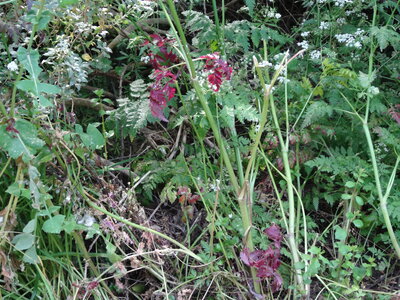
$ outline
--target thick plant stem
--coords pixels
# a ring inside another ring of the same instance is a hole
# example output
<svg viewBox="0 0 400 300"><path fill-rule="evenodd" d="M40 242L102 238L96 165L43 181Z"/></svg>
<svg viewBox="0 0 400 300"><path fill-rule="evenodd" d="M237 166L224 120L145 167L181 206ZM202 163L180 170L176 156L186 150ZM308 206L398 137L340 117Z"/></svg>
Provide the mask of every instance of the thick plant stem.
<svg viewBox="0 0 400 300"><path fill-rule="evenodd" d="M174 23L179 37L179 43L190 73L192 85L204 111L211 128L219 149L226 168L228 172L231 183L236 193L241 215L244 234L248 234L245 240L245 247L252 251L254 250L251 232L251 218L246 201L242 201L241 198L246 187L244 186L241 188L234 170L218 126L210 109L201 87L196 76L195 67L187 46L188 44L174 4L173 0L167 0L168 5L173 21L173 23L165 9L167 19L171 21L171 26L174 31ZM251 269L253 279L254 289L258 294L261 290L260 285L254 268ZM160 2L162 7L165 6Z"/></svg>
<svg viewBox="0 0 400 300"><path fill-rule="evenodd" d="M387 199L390 193L390 190L392 186L392 182L389 183L386 189L385 195L383 195L382 187L378 168L373 144L372 139L368 125L369 114L370 112L371 95L369 93L367 96L367 101L365 113L365 117L362 119L363 123L363 128L367 141L373 167L374 175L381 209L384 220L391 242L393 246L398 259L400 259L400 247L393 230L387 207ZM371 80L372 77L373 69L374 53L376 49L374 43L374 39L371 39L370 53L369 58L369 62L368 75ZM377 15L377 4L375 0L374 3L372 26L375 26ZM398 159L394 168L391 180L396 172L399 161Z"/></svg>
<svg viewBox="0 0 400 300"><path fill-rule="evenodd" d="M387 192L383 196L382 186L381 186L379 170L378 169L374 148L370 132L367 122L363 121L363 127L364 131L367 141L372 162L375 180L377 190L380 203L380 207L389 236L397 257L400 259L400 247L393 230L387 207L387 199L389 195L391 185L388 185ZM394 174L395 174L399 161L398 159L394 168Z"/></svg>
<svg viewBox="0 0 400 300"><path fill-rule="evenodd" d="M292 256L293 261L293 265L296 265L300 260L298 252L298 249L295 237L295 226L296 216L294 190L292 179L291 170L288 157L288 141L284 142L280 128L273 97L271 95L271 112L276 129L276 130L281 147L282 157L285 173L285 179L287 184L287 188L289 207L289 221L288 240L290 249ZM296 280L301 293L305 291L302 275L300 270L295 270Z"/></svg>

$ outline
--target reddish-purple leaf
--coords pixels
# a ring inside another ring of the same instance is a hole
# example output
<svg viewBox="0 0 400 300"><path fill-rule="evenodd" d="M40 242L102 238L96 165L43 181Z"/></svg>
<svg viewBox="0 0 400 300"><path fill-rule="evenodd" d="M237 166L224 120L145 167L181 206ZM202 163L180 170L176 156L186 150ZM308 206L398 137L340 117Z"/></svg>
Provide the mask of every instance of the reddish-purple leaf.
<svg viewBox="0 0 400 300"><path fill-rule="evenodd" d="M273 224L268 228L264 230L264 232L267 236L268 238L277 243L281 243L283 237L282 236L281 231L279 226L275 224Z"/></svg>

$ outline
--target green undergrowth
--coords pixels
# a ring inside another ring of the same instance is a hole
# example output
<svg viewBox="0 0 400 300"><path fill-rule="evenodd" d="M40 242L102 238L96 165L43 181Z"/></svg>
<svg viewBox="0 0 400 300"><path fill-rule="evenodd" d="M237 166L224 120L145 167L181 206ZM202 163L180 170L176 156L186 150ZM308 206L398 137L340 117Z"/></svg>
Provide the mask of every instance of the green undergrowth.
<svg viewBox="0 0 400 300"><path fill-rule="evenodd" d="M399 299L400 192L398 167L400 160L400 66L399 1L332 0L276 1L247 0L237 1L52 0L27 1L11 0L0 2L0 299L362 299Z"/></svg>

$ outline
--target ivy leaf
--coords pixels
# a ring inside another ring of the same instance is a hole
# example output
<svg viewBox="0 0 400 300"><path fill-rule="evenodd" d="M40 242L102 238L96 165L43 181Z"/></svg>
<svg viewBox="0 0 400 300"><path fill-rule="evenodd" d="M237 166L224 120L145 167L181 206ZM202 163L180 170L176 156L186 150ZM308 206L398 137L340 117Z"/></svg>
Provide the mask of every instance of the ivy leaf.
<svg viewBox="0 0 400 300"><path fill-rule="evenodd" d="M62 226L64 222L65 218L65 216L63 215L59 215L52 217L44 222L42 229L44 231L47 233L52 233L59 234L62 230Z"/></svg>
<svg viewBox="0 0 400 300"><path fill-rule="evenodd" d="M7 151L11 158L16 159L22 155L25 162L30 161L37 152L37 151L43 147L45 143L37 137L37 131L34 125L28 121L23 119L17 119L15 122L14 127L17 132L10 132L6 125L0 125L0 147Z"/></svg>

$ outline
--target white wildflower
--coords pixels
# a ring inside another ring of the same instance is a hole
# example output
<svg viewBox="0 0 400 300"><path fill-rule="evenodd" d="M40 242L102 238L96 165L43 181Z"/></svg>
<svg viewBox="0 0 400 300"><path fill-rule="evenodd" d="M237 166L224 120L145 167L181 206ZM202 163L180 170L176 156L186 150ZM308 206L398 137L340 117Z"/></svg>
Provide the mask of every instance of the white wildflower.
<svg viewBox="0 0 400 300"><path fill-rule="evenodd" d="M297 45L306 50L309 48L309 44L307 40L303 40L302 42L297 43Z"/></svg>
<svg viewBox="0 0 400 300"><path fill-rule="evenodd" d="M16 71L18 70L18 66L15 61L13 61L8 64L7 65L7 69L11 71Z"/></svg>
<svg viewBox="0 0 400 300"><path fill-rule="evenodd" d="M324 30L329 28L329 22L327 22L321 21L319 28L319 29Z"/></svg>
<svg viewBox="0 0 400 300"><path fill-rule="evenodd" d="M308 37L310 33L309 31L304 31L306 32L302 32L301 35L303 37Z"/></svg>
<svg viewBox="0 0 400 300"><path fill-rule="evenodd" d="M258 67L262 67L260 68L265 67L272 67L272 63L271 63L267 61L263 61L259 63L258 62Z"/></svg>
<svg viewBox="0 0 400 300"><path fill-rule="evenodd" d="M311 51L310 55L311 59L316 60L320 59L321 55L321 52L318 50L314 50L312 51Z"/></svg>

